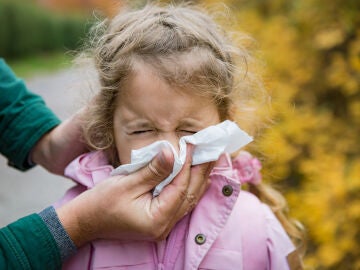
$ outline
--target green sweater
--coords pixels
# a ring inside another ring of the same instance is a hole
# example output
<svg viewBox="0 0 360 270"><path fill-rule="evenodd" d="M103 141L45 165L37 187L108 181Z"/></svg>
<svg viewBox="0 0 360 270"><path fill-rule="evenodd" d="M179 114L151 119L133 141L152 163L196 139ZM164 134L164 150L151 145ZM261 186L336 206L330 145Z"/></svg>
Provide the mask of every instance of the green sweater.
<svg viewBox="0 0 360 270"><path fill-rule="evenodd" d="M21 270L34 269L61 269L61 259L59 250L57 244L48 228L38 214L33 214L17 221L0 230L0 269L17 269Z"/></svg>
<svg viewBox="0 0 360 270"><path fill-rule="evenodd" d="M30 166L27 160L29 152L42 135L60 123L60 121L45 104L41 97L28 91L22 80L18 79L4 61L0 57L0 153L6 156L9 160L9 164L19 169L24 170L28 169Z"/></svg>
<svg viewBox="0 0 360 270"><path fill-rule="evenodd" d="M28 91L23 81L17 78L6 64L4 60L0 58L0 153L7 157L10 165L15 167L21 170L25 170L31 167L28 161L28 156L29 152L36 142L48 131L60 123L60 121L45 104L42 98ZM17 221L0 230L0 269L60 269L62 257L61 250L52 229L46 221L50 217L33 214ZM58 218L54 210L50 219Z"/></svg>

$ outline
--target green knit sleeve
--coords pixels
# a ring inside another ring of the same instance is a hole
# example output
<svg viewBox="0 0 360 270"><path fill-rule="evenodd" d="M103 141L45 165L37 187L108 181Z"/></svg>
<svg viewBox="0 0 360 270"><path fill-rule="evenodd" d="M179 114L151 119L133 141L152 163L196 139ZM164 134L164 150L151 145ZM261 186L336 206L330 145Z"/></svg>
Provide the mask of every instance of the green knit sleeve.
<svg viewBox="0 0 360 270"><path fill-rule="evenodd" d="M17 269L21 270L42 269L61 269L61 260L59 251L55 241L47 227L38 214L32 214L17 221L1 229L0 230L0 269Z"/></svg>
<svg viewBox="0 0 360 270"><path fill-rule="evenodd" d="M31 167L28 161L28 154L37 141L47 132L60 123L60 121L54 114L45 104L44 100L39 96L29 91L22 80L16 77L3 59L0 59L0 153L8 158L9 164L21 170L25 170Z"/></svg>

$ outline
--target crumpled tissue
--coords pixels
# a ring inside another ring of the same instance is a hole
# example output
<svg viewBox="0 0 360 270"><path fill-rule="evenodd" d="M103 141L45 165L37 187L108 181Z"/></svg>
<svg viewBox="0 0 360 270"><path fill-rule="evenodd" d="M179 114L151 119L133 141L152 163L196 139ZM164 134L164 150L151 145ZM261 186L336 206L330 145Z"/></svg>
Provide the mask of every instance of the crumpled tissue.
<svg viewBox="0 0 360 270"><path fill-rule="evenodd" d="M192 165L195 165L217 160L222 153L232 153L243 147L252 141L254 139L244 131L239 128L237 124L229 120L227 120L216 125L210 126L192 135L181 137L179 141L179 154L169 141L164 140L155 142L149 145L131 152L131 163L122 165L113 170L111 175L127 175L138 170L146 165L164 148L169 148L172 150L174 157L173 171L167 178L156 186L153 192L153 196L159 195L163 188L170 183L173 179L180 171L186 159L186 144L189 143L195 145L192 160Z"/></svg>

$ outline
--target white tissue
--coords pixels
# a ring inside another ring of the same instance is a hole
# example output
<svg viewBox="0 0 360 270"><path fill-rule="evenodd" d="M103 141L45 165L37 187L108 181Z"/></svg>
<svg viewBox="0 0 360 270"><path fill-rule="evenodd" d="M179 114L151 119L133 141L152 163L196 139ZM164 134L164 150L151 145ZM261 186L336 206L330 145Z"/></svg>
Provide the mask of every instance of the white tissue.
<svg viewBox="0 0 360 270"><path fill-rule="evenodd" d="M212 161L216 161L222 153L232 153L251 142L253 139L244 131L239 128L236 123L228 120L216 125L208 127L192 135L181 137L179 141L179 155L170 142L164 140L155 142L145 147L136 150L132 150L131 155L131 163L129 164L122 165L113 170L111 175L127 175L147 165L162 149L166 147L171 149L174 155L174 164L172 173L163 181L154 188L153 195L157 196L165 186L171 182L181 169L186 159L186 142L195 145L192 160L192 165L195 165Z"/></svg>

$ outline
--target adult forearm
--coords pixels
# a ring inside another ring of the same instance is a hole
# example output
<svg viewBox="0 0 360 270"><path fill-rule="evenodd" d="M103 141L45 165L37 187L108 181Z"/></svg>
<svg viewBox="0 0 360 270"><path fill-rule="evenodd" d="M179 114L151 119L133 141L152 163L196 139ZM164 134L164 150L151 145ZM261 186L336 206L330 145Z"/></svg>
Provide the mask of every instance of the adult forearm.
<svg viewBox="0 0 360 270"><path fill-rule="evenodd" d="M6 64L4 60L0 58L0 153L7 157L10 165L22 170L26 170L32 166L28 162L28 155L30 151L41 137L61 122L46 105L41 97L29 91L23 81L16 76Z"/></svg>

